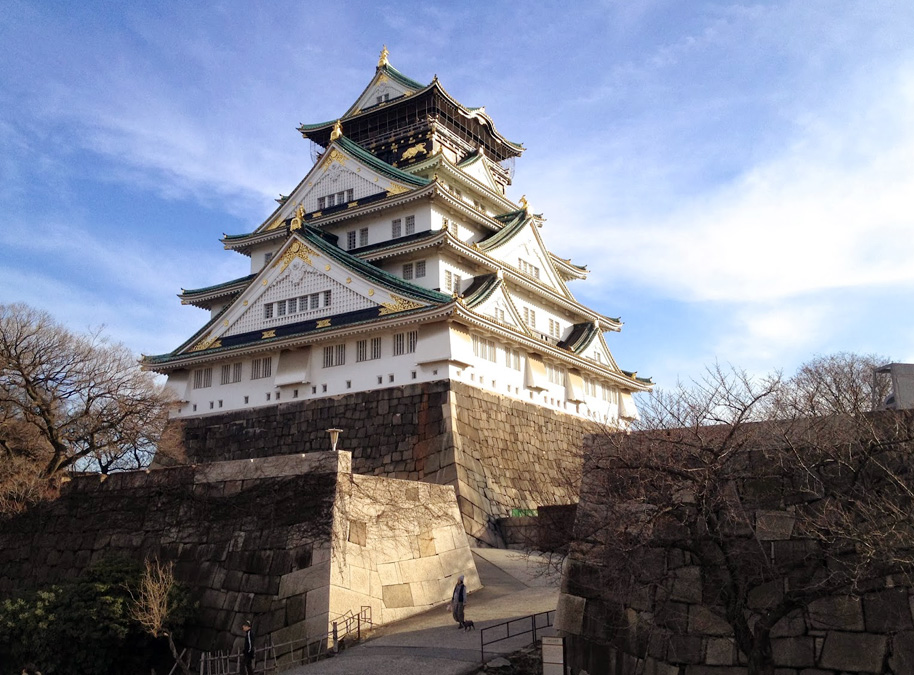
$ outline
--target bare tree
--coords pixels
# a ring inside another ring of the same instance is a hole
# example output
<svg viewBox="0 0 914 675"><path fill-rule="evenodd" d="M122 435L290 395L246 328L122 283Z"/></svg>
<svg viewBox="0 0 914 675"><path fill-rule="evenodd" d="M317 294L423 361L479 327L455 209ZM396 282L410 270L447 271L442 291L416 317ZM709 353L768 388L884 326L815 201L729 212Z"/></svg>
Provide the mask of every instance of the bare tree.
<svg viewBox="0 0 914 675"><path fill-rule="evenodd" d="M49 479L74 466L96 469L104 473L120 469L138 468L148 463L165 426L169 401L163 387L157 385L152 374L141 371L135 357L122 345L110 343L97 332L86 335L74 334L55 322L48 314L21 304L0 305L0 450L6 458L27 458L34 462L40 477Z"/></svg>
<svg viewBox="0 0 914 675"><path fill-rule="evenodd" d="M717 367L693 387L655 393L642 408L641 429L631 434L610 434L598 439L586 463L571 558L601 570L602 595L617 608L611 629L627 643L646 651L645 629L670 634L682 629L681 618L671 617L677 604L671 601L672 589L688 577L701 604L730 628L737 647L746 655L749 675L774 674L771 635L775 624L824 597L860 592L876 579L909 574L914 568L914 524L909 517L914 500L914 414L889 412L817 415L824 407L799 405L812 394L777 375L758 379ZM828 413L840 412L856 398L837 396ZM801 371L804 383L815 381L815 373ZM690 567L695 576L687 577L681 567Z"/></svg>
<svg viewBox="0 0 914 675"><path fill-rule="evenodd" d="M141 578L139 587L135 594L131 589L131 595L133 599L132 616L149 634L156 638L166 638L172 655L184 675L190 675L189 665L179 653L173 637L173 629L177 620L179 602L175 598L177 587L174 575L174 562L163 564L156 560L146 560L144 573Z"/></svg>
<svg viewBox="0 0 914 675"><path fill-rule="evenodd" d="M883 401L890 394L890 381L873 379L876 368L890 362L890 358L872 354L840 353L817 356L800 366L796 374L784 383L773 414L777 416L819 416L839 414L855 414L875 410L874 404Z"/></svg>

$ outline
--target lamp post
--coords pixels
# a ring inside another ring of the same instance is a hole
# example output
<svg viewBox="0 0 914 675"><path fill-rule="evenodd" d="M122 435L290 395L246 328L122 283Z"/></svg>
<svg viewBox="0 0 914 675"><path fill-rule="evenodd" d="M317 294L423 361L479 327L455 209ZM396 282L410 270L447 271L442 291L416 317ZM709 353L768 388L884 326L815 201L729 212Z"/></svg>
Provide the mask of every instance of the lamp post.
<svg viewBox="0 0 914 675"><path fill-rule="evenodd" d="M339 435L343 430L335 428L327 429L327 431L330 436L330 439L332 447L332 451L336 452Z"/></svg>

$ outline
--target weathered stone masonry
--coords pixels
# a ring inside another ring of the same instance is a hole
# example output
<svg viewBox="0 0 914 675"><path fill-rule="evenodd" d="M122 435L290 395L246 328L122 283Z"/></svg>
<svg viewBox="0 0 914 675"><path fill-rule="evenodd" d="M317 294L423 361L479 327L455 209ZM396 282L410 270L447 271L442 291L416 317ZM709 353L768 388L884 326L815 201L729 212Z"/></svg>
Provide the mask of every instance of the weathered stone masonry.
<svg viewBox="0 0 914 675"><path fill-rule="evenodd" d="M240 648L242 618L253 618L258 636L279 645L294 640L322 638L336 618L367 606L376 625L425 611L448 600L457 575L464 574L470 590L480 585L451 487L352 474L350 454L326 452L213 463L112 475L103 481L97 476L78 477L69 483L59 499L37 506L25 514L4 522L0 532L0 596L72 578L99 558L120 555L139 561L147 557L176 562L176 577L189 586L200 607L182 642L198 652Z"/></svg>
<svg viewBox="0 0 914 675"><path fill-rule="evenodd" d="M455 485L466 532L485 544L504 545L495 523L498 518L510 515L512 508L531 509L541 505L575 503L583 436L596 430L598 426L582 419L455 382L440 381L308 401L293 401L276 406L182 420L187 461L200 462L327 450L329 443L326 428L343 428L338 447L353 452L353 472Z"/></svg>

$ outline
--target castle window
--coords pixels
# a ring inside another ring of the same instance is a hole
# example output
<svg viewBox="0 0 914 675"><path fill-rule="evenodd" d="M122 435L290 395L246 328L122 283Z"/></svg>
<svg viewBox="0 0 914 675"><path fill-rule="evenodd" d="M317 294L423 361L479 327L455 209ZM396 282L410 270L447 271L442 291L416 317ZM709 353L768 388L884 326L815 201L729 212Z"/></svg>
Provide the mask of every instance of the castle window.
<svg viewBox="0 0 914 675"><path fill-rule="evenodd" d="M391 220L391 234L392 238L398 238L402 236L401 227L402 222L400 218Z"/></svg>
<svg viewBox="0 0 914 675"><path fill-rule="evenodd" d="M506 367L516 370L521 370L520 352L514 349L506 348L505 351L505 363Z"/></svg>
<svg viewBox="0 0 914 675"><path fill-rule="evenodd" d="M402 267L402 278L406 280L411 280L413 277L413 263L405 263Z"/></svg>
<svg viewBox="0 0 914 675"><path fill-rule="evenodd" d="M264 306L264 319L271 319L273 316L273 303L265 303Z"/></svg>
<svg viewBox="0 0 914 675"><path fill-rule="evenodd" d="M418 335L418 331L409 331L409 332L394 334L394 357L408 353L414 353L416 350Z"/></svg>
<svg viewBox="0 0 914 675"><path fill-rule="evenodd" d="M522 272L530 276L540 279L540 267L533 265L522 259L519 259L519 267Z"/></svg>
<svg viewBox="0 0 914 675"><path fill-rule="evenodd" d="M505 312L503 308L496 307L494 310L494 318L501 323L505 323Z"/></svg>
<svg viewBox="0 0 914 675"><path fill-rule="evenodd" d="M238 382L241 380L242 372L242 363L237 363L223 365L221 369L221 384L223 385Z"/></svg>
<svg viewBox="0 0 914 675"><path fill-rule="evenodd" d="M319 197L318 200L318 210L322 210L326 208L326 197Z"/></svg>
<svg viewBox="0 0 914 675"><path fill-rule="evenodd" d="M286 313L286 302L283 300L276 302L277 308L277 316L284 316Z"/></svg>
<svg viewBox="0 0 914 675"><path fill-rule="evenodd" d="M350 189L346 190L346 200L352 202L350 201L354 201L354 191L353 189Z"/></svg>
<svg viewBox="0 0 914 675"><path fill-rule="evenodd" d="M389 93L386 93L382 95L378 95L376 98L376 104L381 104L381 103L389 101L390 95Z"/></svg>
<svg viewBox="0 0 914 675"><path fill-rule="evenodd" d="M364 246L368 245L368 227L359 229L359 245Z"/></svg>
<svg viewBox="0 0 914 675"><path fill-rule="evenodd" d="M327 208L333 207L335 204L335 194L331 194L327 196L326 201Z"/></svg>
<svg viewBox="0 0 914 675"><path fill-rule="evenodd" d="M426 276L426 260L422 260L415 263L415 278L421 278Z"/></svg>
<svg viewBox="0 0 914 675"><path fill-rule="evenodd" d="M320 299L320 295L317 293L309 295L308 297L310 305L310 309L314 310L319 308Z"/></svg>
<svg viewBox="0 0 914 675"><path fill-rule="evenodd" d="M561 333L560 330L560 326L559 322L550 318L549 321L549 333L552 337L556 338L560 338Z"/></svg>
<svg viewBox="0 0 914 675"><path fill-rule="evenodd" d="M496 345L493 341L474 335L472 337L473 349L474 355L480 358L495 362L497 357L497 349Z"/></svg>
<svg viewBox="0 0 914 675"><path fill-rule="evenodd" d="M208 368L198 369L194 370L194 389L208 388L212 386L212 367Z"/></svg>
<svg viewBox="0 0 914 675"><path fill-rule="evenodd" d="M291 298L286 301L287 305L287 311L289 314L293 314L297 312L297 298Z"/></svg>
<svg viewBox="0 0 914 675"><path fill-rule="evenodd" d="M411 215L405 217L405 234L408 235L414 234L415 230L415 215Z"/></svg>
<svg viewBox="0 0 914 675"><path fill-rule="evenodd" d="M532 328L536 328L536 321L535 310L533 310L528 307L523 307L523 315L524 323L528 326Z"/></svg>
<svg viewBox="0 0 914 675"><path fill-rule="evenodd" d="M381 355L381 338L371 338L370 343L369 340L361 340L357 342L357 361L360 362L371 360L379 359Z"/></svg>
<svg viewBox="0 0 914 675"><path fill-rule="evenodd" d="M356 230L351 231L347 232L347 249L352 249L356 248Z"/></svg>
<svg viewBox="0 0 914 675"><path fill-rule="evenodd" d="M251 363L251 380L257 379L267 378L272 375L272 361L271 357L265 357L263 358L253 359Z"/></svg>
<svg viewBox="0 0 914 675"><path fill-rule="evenodd" d="M264 254L264 266L265 266L272 260L274 253L272 252L268 252Z"/></svg>
<svg viewBox="0 0 914 675"><path fill-rule="evenodd" d="M445 270L445 289L449 292L459 292L461 284L461 279L460 275L453 273L449 270Z"/></svg>
<svg viewBox="0 0 914 675"><path fill-rule="evenodd" d="M247 404L249 403L249 396L244 396L244 403Z"/></svg>
<svg viewBox="0 0 914 675"><path fill-rule="evenodd" d="M345 342L341 344L325 346L323 352L323 368L345 365L346 349Z"/></svg>
<svg viewBox="0 0 914 675"><path fill-rule="evenodd" d="M547 363L546 364L546 370L549 381L555 384L563 385L565 381L565 377L564 368Z"/></svg>

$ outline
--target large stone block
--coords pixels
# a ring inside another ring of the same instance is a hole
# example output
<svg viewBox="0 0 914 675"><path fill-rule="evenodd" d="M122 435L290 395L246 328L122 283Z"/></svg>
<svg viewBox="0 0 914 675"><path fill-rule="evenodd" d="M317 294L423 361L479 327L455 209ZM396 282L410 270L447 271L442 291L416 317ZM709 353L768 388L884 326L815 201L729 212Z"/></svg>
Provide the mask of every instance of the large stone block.
<svg viewBox="0 0 914 675"><path fill-rule="evenodd" d="M561 631L574 634L582 634L583 628L583 622L586 599L582 597L565 593L561 593L558 599L555 623L556 628Z"/></svg>
<svg viewBox="0 0 914 675"><path fill-rule="evenodd" d="M688 610L688 628L689 632L704 635L724 636L732 634L732 629L722 615L722 612L716 612L702 605L691 605Z"/></svg>
<svg viewBox="0 0 914 675"><path fill-rule="evenodd" d="M914 673L914 631L907 631L898 633L893 636L892 647L892 652L889 661L889 665L892 669L894 673Z"/></svg>
<svg viewBox="0 0 914 675"><path fill-rule="evenodd" d="M330 562L328 561L284 575L280 580L278 595L284 597L303 594L318 588L329 585L331 568Z"/></svg>
<svg viewBox="0 0 914 675"><path fill-rule="evenodd" d="M772 653L775 664L779 666L798 667L810 667L815 665L815 656L814 641L812 637L789 637L789 638L772 639Z"/></svg>
<svg viewBox="0 0 914 675"><path fill-rule="evenodd" d="M410 584L405 583L396 585L386 586L383 587L383 600L385 607L393 609L400 608L415 607Z"/></svg>
<svg viewBox="0 0 914 675"><path fill-rule="evenodd" d="M882 671L882 665L885 655L887 643L887 636L861 633L851 633L835 631L829 631L826 637L818 665L823 668L852 672L878 673Z"/></svg>
<svg viewBox="0 0 914 675"><path fill-rule="evenodd" d="M885 633L892 633L914 629L908 592L907 588L891 588L879 592L865 595L863 599L863 606L866 630L870 632Z"/></svg>
<svg viewBox="0 0 914 675"><path fill-rule="evenodd" d="M833 596L814 601L808 605L809 627L814 629L862 631L865 627L860 598L849 596Z"/></svg>
<svg viewBox="0 0 914 675"><path fill-rule="evenodd" d="M796 518L793 514L781 511L756 511L755 534L760 541L783 540L790 539L792 534Z"/></svg>

